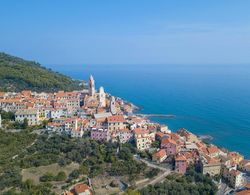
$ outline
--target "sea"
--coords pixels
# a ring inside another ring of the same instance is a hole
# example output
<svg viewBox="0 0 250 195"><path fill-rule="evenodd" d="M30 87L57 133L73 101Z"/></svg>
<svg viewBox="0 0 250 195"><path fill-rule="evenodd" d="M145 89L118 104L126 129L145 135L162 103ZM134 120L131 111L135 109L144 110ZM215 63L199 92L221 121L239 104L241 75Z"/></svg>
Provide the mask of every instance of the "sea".
<svg viewBox="0 0 250 195"><path fill-rule="evenodd" d="M140 113L149 114L168 114L175 115L175 118L151 117L151 120L162 124L166 124L172 131L176 131L180 128L185 128L198 135L209 135L213 138L211 142L219 146L242 153L246 158L250 158L250 66L246 65L161 65L154 64L139 65L83 65L47 65L47 67L70 76L75 79L87 80L91 73L94 77L97 87L103 86L107 92L120 97L131 102L140 108Z"/></svg>

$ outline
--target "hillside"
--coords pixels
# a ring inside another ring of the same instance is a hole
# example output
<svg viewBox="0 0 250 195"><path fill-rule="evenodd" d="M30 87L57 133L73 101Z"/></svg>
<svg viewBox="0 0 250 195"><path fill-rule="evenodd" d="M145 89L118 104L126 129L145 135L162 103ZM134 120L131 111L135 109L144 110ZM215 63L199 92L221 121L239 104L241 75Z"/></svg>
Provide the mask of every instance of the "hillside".
<svg viewBox="0 0 250 195"><path fill-rule="evenodd" d="M37 91L42 91L51 92L61 90L69 91L79 89L81 88L79 81L76 81L67 76L42 67L38 62L29 61L0 52L0 91L20 91L26 89Z"/></svg>

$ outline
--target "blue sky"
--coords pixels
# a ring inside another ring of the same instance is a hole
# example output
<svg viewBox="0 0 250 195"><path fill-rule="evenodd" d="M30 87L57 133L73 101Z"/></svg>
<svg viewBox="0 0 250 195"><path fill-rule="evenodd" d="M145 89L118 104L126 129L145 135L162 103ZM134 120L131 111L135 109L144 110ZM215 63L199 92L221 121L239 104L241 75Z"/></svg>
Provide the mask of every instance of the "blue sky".
<svg viewBox="0 0 250 195"><path fill-rule="evenodd" d="M250 64L250 1L246 0L98 0L76 0L72 1L64 0L44 0L40 1L28 0L2 0L0 6L0 50L21 57L38 61L44 64L158 64Z"/></svg>

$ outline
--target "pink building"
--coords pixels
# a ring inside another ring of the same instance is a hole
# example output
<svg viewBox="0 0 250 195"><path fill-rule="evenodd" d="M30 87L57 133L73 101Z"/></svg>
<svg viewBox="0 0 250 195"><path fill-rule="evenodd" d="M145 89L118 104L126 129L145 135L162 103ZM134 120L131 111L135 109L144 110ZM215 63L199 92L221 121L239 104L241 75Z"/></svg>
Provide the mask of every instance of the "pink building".
<svg viewBox="0 0 250 195"><path fill-rule="evenodd" d="M108 130L106 128L105 130L101 129L92 129L91 132L91 139L95 140L99 140L108 141L110 140L110 134Z"/></svg>
<svg viewBox="0 0 250 195"><path fill-rule="evenodd" d="M133 134L127 129L121 129L123 130L119 130L117 134L118 134L119 139L121 143L125 143L131 141L133 137Z"/></svg>
<svg viewBox="0 0 250 195"><path fill-rule="evenodd" d="M177 143L172 139L168 138L164 138L161 142L161 149L165 149L167 154L168 155L172 154L176 154L177 152Z"/></svg>
<svg viewBox="0 0 250 195"><path fill-rule="evenodd" d="M187 161L185 157L186 156L181 155L177 155L175 159L175 170L177 173L184 174L186 173L187 165Z"/></svg>

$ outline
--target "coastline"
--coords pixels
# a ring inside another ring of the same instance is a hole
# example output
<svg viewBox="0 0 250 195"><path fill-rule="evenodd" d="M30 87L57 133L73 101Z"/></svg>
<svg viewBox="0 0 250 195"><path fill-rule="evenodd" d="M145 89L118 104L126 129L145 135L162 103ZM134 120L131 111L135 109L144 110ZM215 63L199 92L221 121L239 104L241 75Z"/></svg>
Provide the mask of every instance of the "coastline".
<svg viewBox="0 0 250 195"><path fill-rule="evenodd" d="M167 115L161 114L147 114L140 112L141 108L132 103L128 101L123 99L125 102L131 104L133 107L133 115L145 118L148 121L157 124L161 125L165 125L168 126L168 124L166 123L160 123L152 119L152 118L156 117L157 118L161 118L161 117L169 119L173 119L178 116L171 114L165 114ZM207 144L212 144L223 150L230 152L231 150L222 146L218 145L217 144L213 142L214 138L214 137L208 134L203 134L205 135L200 134L196 134L192 132L193 131L188 129L188 132L190 132L197 136L201 141ZM174 131L172 131L176 133L178 130L178 129ZM242 153L238 151L235 152L237 152L242 155ZM118 98L120 98L119 96ZM183 128L185 128L184 126Z"/></svg>

